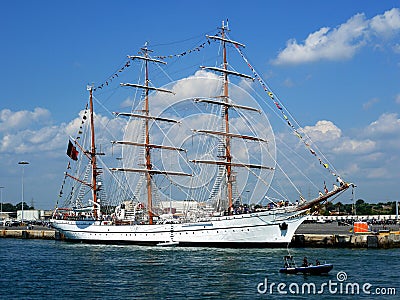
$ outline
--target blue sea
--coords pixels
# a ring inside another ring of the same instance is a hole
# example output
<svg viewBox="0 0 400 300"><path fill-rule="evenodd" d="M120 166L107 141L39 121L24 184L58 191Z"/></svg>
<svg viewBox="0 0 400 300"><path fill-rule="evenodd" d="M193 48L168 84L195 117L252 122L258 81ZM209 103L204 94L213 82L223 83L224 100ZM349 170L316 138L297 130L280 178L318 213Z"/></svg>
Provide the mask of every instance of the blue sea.
<svg viewBox="0 0 400 300"><path fill-rule="evenodd" d="M229 249L207 248L161 248L155 247L78 244L46 240L2 239L0 241L0 290L2 299L245 299L360 299L400 299L400 249L375 250L369 249L327 249L305 248L289 249L299 264L305 255L309 261L317 259L335 264L329 275L320 276L279 274L278 270L282 265L282 257L288 253L287 249Z"/></svg>

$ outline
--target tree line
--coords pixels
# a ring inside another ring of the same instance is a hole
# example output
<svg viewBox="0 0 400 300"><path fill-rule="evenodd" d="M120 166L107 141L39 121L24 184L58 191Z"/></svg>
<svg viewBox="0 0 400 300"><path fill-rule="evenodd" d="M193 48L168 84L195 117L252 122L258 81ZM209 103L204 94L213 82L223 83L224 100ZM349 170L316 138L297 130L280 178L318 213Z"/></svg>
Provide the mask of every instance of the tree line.
<svg viewBox="0 0 400 300"><path fill-rule="evenodd" d="M18 203L19 204L14 205L10 203L3 203L2 206L2 211L5 212L17 212L18 210L22 210L22 202ZM34 206L30 206L25 202L23 202L23 206L24 210L31 210L35 209Z"/></svg>
<svg viewBox="0 0 400 300"><path fill-rule="evenodd" d="M326 215L324 216L335 215L351 215L355 214L360 215L396 215L396 201L383 203L381 202L372 204L368 203L361 199L359 199L353 204L344 204L340 202L335 203L329 202L314 208L313 209L314 212L318 211L320 215Z"/></svg>
<svg viewBox="0 0 400 300"><path fill-rule="evenodd" d="M350 215L354 214L361 215L392 215L396 214L396 203L395 201L383 203L381 202L375 204L368 203L361 199L358 199L355 204L344 204L340 202L335 203L329 202L322 205L317 206L312 209L312 212L317 212L321 215L329 216L330 215ZM15 204L7 203L2 203L2 211L7 212L17 212L18 210L22 210L22 202ZM35 209L34 206L30 206L24 201L24 210L31 210Z"/></svg>

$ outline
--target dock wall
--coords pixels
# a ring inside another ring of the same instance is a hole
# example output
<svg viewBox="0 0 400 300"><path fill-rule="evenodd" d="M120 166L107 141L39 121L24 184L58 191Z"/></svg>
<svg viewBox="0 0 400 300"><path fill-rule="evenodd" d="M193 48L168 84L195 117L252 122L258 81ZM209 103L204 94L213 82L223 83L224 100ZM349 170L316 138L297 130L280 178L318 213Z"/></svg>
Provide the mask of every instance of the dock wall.
<svg viewBox="0 0 400 300"><path fill-rule="evenodd" d="M0 231L0 237L5 238L11 238L30 239L55 239L56 235L54 230L22 230L18 229L16 230L4 229Z"/></svg>
<svg viewBox="0 0 400 300"><path fill-rule="evenodd" d="M397 231L397 233L378 234L362 234L358 235L342 234L295 234L292 241L290 245L293 247L317 247L330 248L328 247L337 248L396 248L400 247L400 235Z"/></svg>
<svg viewBox="0 0 400 300"><path fill-rule="evenodd" d="M337 248L400 248L400 232L392 232L394 233L376 234L295 234L290 245L292 247L306 247ZM54 230L40 230L2 229L0 232L0 238L38 239L58 240L62 239L59 233Z"/></svg>

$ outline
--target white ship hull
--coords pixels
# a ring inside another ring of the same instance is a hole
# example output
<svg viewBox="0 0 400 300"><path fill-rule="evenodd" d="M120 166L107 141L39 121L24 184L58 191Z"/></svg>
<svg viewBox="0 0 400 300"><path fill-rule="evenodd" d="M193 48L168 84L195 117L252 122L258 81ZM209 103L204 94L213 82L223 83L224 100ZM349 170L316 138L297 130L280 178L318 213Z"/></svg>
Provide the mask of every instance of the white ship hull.
<svg viewBox="0 0 400 300"><path fill-rule="evenodd" d="M66 240L97 243L108 243L112 244L123 243L145 245L170 244L182 246L238 247L274 247L287 245L292 239L295 232L305 218L304 216L297 216L298 212L287 213L267 212L254 213L210 218L209 220L190 223L146 225L115 225L105 221L83 220L52 220L53 227L61 233Z"/></svg>

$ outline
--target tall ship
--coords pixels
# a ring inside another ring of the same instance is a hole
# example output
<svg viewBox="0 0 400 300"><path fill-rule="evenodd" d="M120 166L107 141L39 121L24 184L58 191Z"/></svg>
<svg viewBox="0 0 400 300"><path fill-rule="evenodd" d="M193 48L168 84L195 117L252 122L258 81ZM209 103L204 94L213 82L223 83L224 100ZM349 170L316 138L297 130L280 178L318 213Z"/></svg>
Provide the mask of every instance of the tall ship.
<svg viewBox="0 0 400 300"><path fill-rule="evenodd" d="M80 114L80 125L77 135L69 139L67 153L69 159L51 224L65 240L99 243L126 243L142 245L234 247L273 247L287 245L311 208L338 196L353 185L344 181L312 141L306 129L299 126L280 100L252 65L244 52L245 45L230 38L228 24L223 22L217 33L205 36L205 40L189 50L167 55L156 55L146 42L136 55L128 56L128 60L102 84L88 86L89 100ZM201 64L195 72L175 81L168 75L169 82L158 88L152 82L166 74L168 59L175 66L185 63L186 57L198 56ZM119 104L130 109L125 112L111 111L105 106L122 90ZM271 119L276 119L288 132L274 134ZM133 83L126 70L137 69L140 78ZM228 58L235 56L242 65L236 69ZM205 56L215 45L218 51L209 59ZM94 110L95 105L111 115L107 117ZM203 66L213 60L214 66ZM117 80L121 81L126 78L126 82L115 84Z"/></svg>

